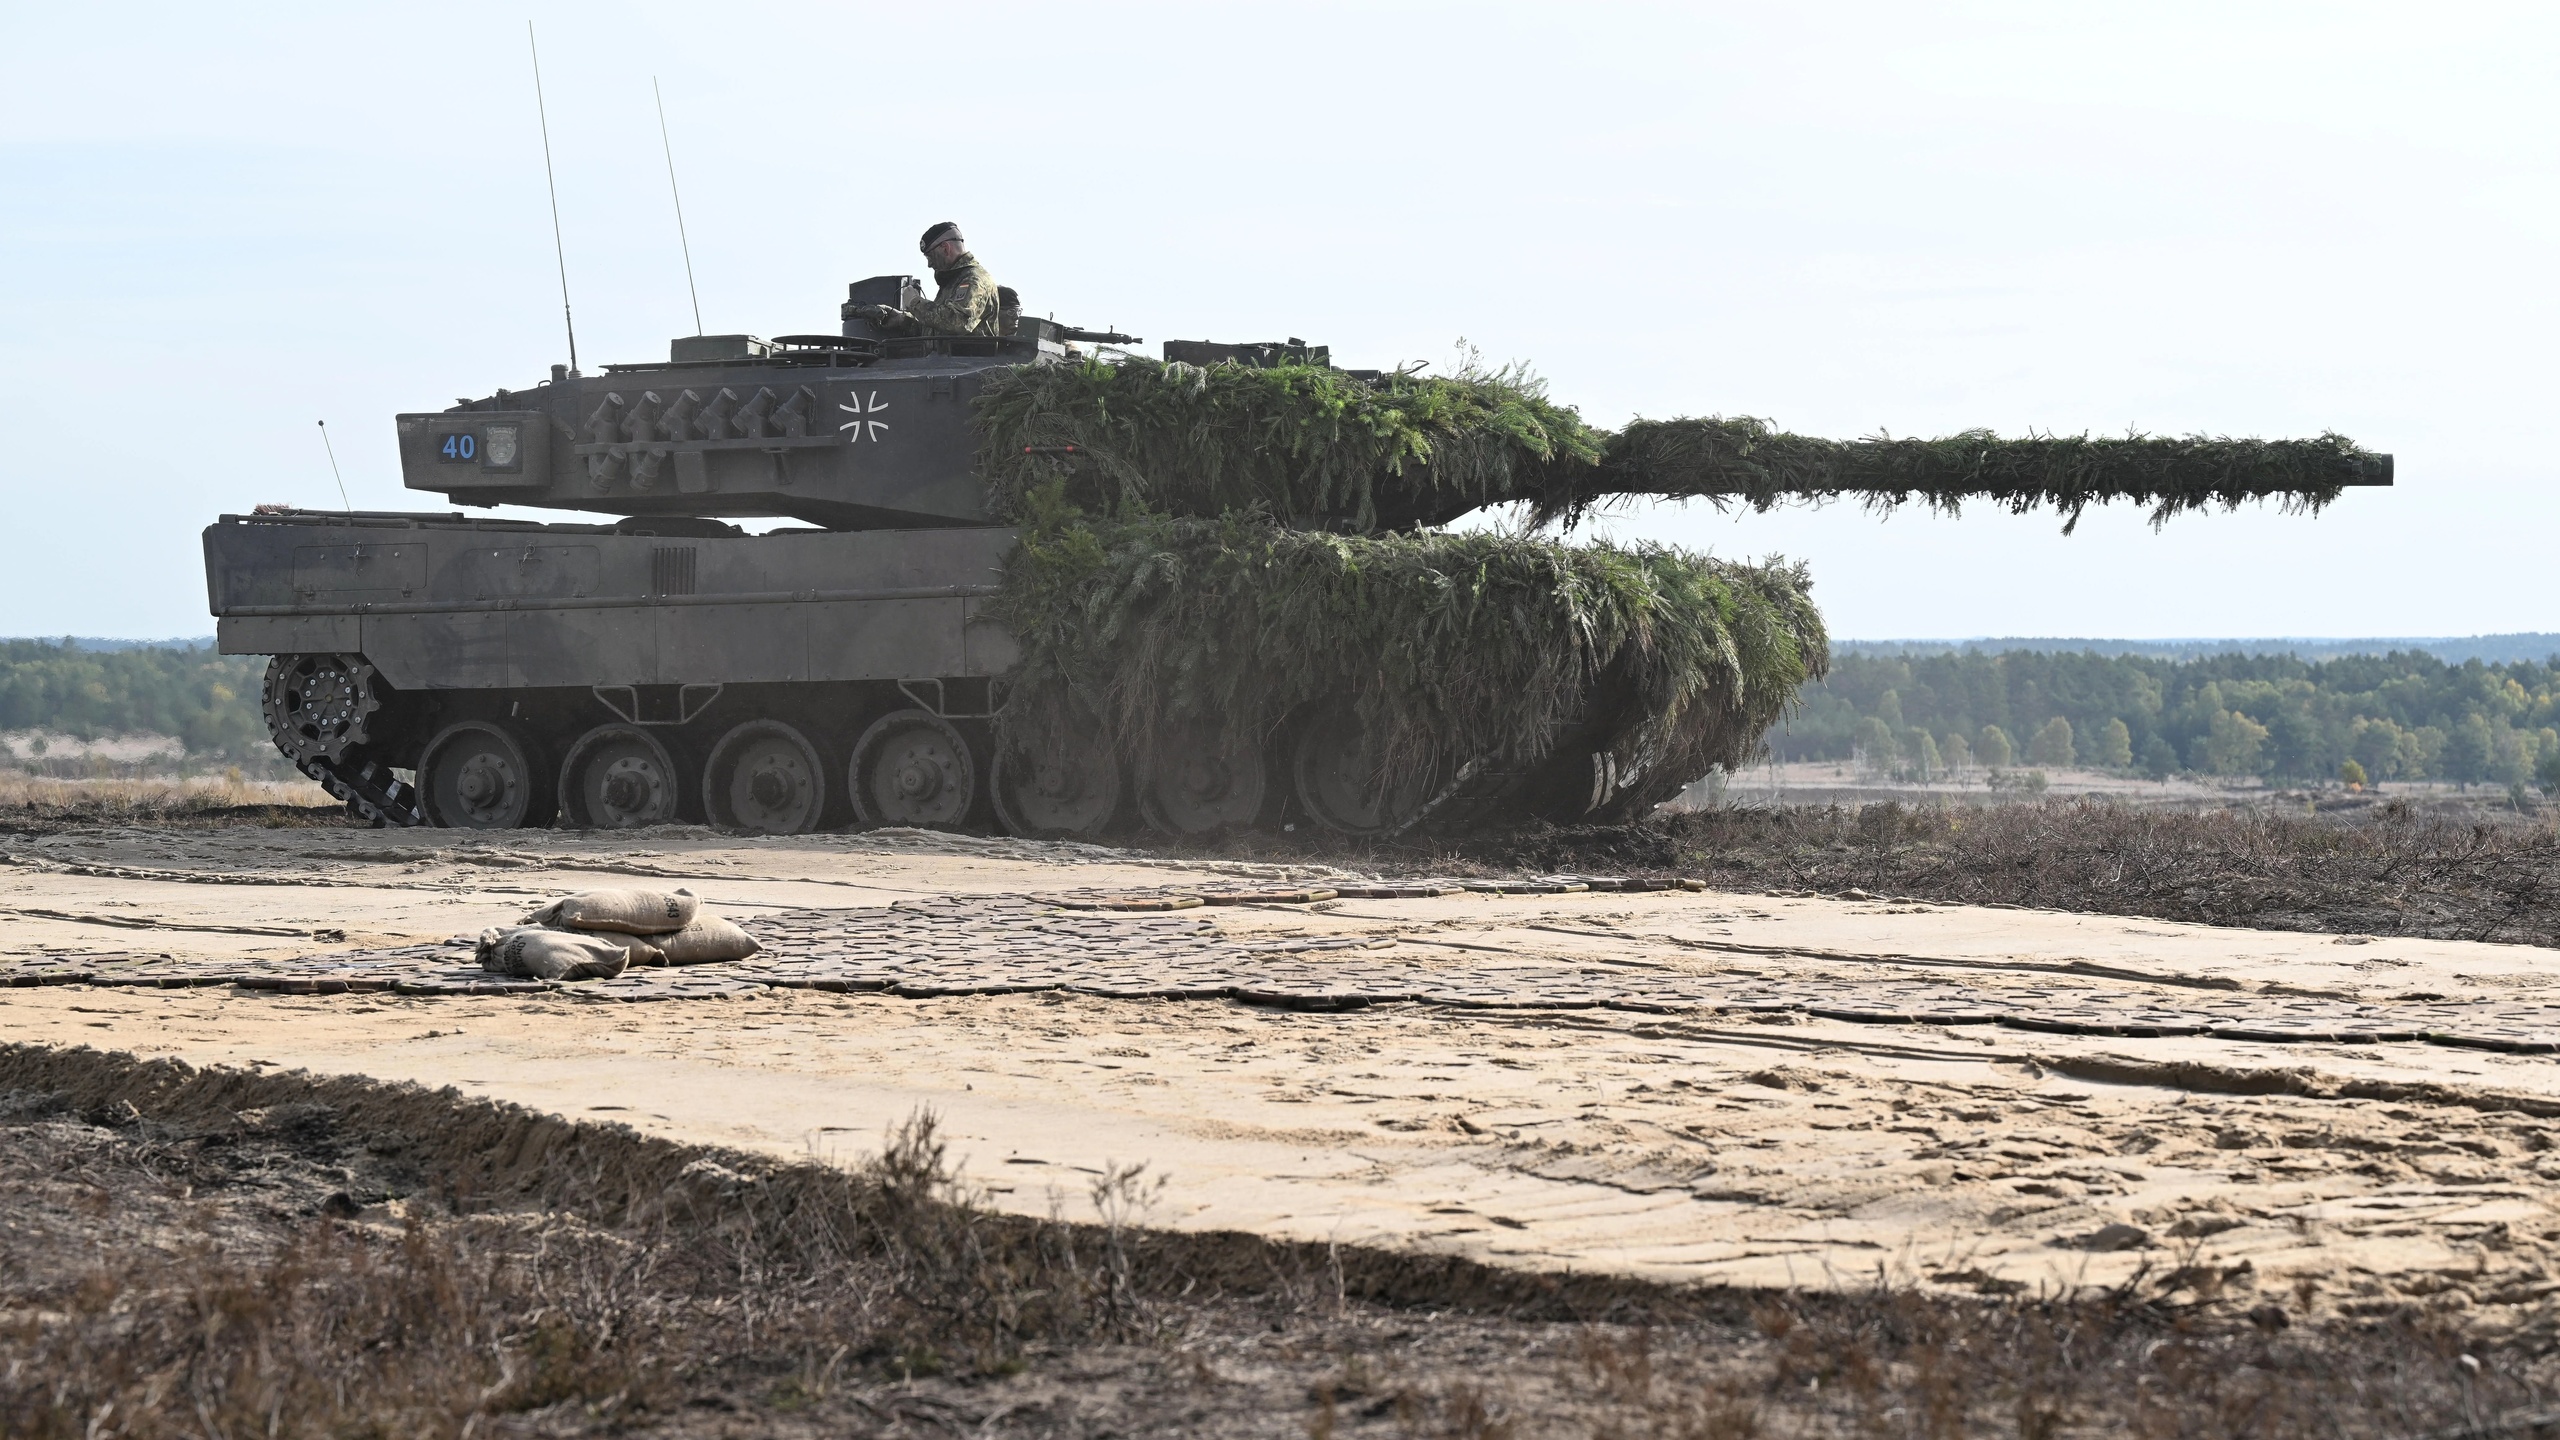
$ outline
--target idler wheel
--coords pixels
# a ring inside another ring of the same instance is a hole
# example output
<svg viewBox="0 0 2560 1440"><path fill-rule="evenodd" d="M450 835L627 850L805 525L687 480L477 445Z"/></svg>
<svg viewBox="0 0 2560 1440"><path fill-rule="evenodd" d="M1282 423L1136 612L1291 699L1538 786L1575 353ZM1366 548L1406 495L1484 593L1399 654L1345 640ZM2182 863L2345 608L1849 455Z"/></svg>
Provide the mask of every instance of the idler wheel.
<svg viewBox="0 0 2560 1440"><path fill-rule="evenodd" d="M744 722L728 731L712 748L702 781L706 811L712 825L761 834L800 834L816 830L821 822L828 790L819 752L798 729L779 721L761 720Z"/></svg>
<svg viewBox="0 0 2560 1440"><path fill-rule="evenodd" d="M968 818L976 799L976 768L965 740L949 722L921 708L887 714L867 729L855 746L847 770L852 802L858 820L864 825L956 828Z"/></svg>
<svg viewBox="0 0 2560 1440"><path fill-rule="evenodd" d="M1381 783L1381 756L1376 740L1349 704L1334 704L1310 713L1298 728L1291 750L1291 773L1297 797L1313 821L1328 829L1351 835L1382 834L1403 829L1418 819L1434 788L1428 774L1408 775L1392 786Z"/></svg>
<svg viewBox="0 0 2560 1440"><path fill-rule="evenodd" d="M557 799L563 822L574 828L623 829L675 822L682 804L680 772L668 750L657 738L638 726L610 723L587 732L570 749L562 763Z"/></svg>
<svg viewBox="0 0 2560 1440"><path fill-rule="evenodd" d="M1009 833L1038 838L1094 838L1105 832L1122 809L1123 773L1119 761L1090 717L1082 717L1070 734L1022 737L1020 743L1001 747L991 768L990 795L999 821Z"/></svg>
<svg viewBox="0 0 2560 1440"><path fill-rule="evenodd" d="M421 804L428 824L446 828L499 829L548 826L556 809L557 798L536 752L512 729L492 721L459 721L443 730L425 748L418 769Z"/></svg>
<svg viewBox="0 0 2560 1440"><path fill-rule="evenodd" d="M1140 812L1152 828L1169 835L1188 838L1251 827L1262 819L1269 792L1269 763L1259 746L1226 744L1220 723L1197 719L1174 733L1163 750L1150 751L1143 762L1138 790Z"/></svg>

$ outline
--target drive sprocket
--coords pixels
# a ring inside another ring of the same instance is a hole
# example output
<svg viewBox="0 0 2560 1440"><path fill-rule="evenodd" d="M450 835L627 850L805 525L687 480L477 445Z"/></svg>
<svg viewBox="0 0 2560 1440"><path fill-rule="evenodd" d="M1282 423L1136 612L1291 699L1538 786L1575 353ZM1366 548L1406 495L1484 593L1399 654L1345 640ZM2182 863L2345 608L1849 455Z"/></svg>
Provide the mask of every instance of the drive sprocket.
<svg viewBox="0 0 2560 1440"><path fill-rule="evenodd" d="M262 712L274 742L286 757L305 769L311 761L339 762L369 739L369 719L381 706L375 667L358 654L285 654L272 657L262 688Z"/></svg>

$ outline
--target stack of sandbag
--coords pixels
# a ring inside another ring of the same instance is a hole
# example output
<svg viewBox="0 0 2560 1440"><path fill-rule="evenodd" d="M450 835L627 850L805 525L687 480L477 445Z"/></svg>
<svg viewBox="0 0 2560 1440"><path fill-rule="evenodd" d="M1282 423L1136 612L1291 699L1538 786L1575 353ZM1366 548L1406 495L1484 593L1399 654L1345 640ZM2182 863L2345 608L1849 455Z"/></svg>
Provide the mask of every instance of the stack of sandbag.
<svg viewBox="0 0 2560 1440"><path fill-rule="evenodd" d="M613 978L630 966L681 965L743 959L758 952L762 946L740 927L703 909L690 889L667 890L613 889L583 892L561 897L529 913L518 926L488 929L479 937L478 956L484 969L509 976L555 980Z"/></svg>

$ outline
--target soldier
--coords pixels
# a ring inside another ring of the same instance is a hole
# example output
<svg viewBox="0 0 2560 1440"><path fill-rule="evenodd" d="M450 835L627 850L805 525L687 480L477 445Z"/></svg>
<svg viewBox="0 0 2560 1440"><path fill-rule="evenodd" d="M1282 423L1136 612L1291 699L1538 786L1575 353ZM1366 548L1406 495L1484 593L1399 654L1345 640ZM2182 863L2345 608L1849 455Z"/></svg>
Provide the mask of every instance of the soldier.
<svg viewBox="0 0 2560 1440"><path fill-rule="evenodd" d="M937 284L936 297L905 310L887 306L871 307L872 321L895 334L1000 335L1000 298L998 288L987 269L969 252L956 222L942 222L925 231L919 245L933 270Z"/></svg>

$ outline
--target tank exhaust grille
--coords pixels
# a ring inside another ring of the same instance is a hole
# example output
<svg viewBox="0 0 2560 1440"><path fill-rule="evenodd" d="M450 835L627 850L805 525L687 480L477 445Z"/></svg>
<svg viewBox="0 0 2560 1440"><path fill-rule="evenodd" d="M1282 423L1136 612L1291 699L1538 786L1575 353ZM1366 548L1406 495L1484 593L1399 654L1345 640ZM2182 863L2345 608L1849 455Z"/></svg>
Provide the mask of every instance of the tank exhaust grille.
<svg viewBox="0 0 2560 1440"><path fill-rule="evenodd" d="M678 547L654 547L652 554L652 592L661 595L693 595L697 588L697 548L688 546Z"/></svg>

